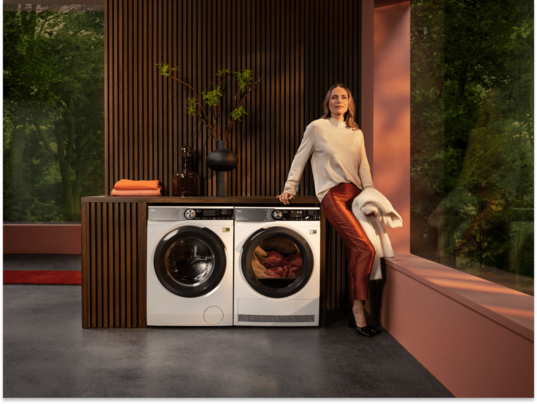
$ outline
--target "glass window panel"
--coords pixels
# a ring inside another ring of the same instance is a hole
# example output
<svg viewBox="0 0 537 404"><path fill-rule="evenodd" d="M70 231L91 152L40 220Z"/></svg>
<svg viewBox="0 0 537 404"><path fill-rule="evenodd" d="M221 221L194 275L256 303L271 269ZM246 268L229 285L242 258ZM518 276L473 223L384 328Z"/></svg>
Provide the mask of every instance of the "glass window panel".
<svg viewBox="0 0 537 404"><path fill-rule="evenodd" d="M534 251L534 168L533 85L534 77L533 54L533 1L496 0L484 2L469 0L411 1L411 103L411 253L533 295Z"/></svg>
<svg viewBox="0 0 537 404"><path fill-rule="evenodd" d="M19 222L51 222L80 221L80 196L104 195L104 7L92 5L4 4L3 21L4 86L3 115L4 202L3 207L4 221Z"/></svg>

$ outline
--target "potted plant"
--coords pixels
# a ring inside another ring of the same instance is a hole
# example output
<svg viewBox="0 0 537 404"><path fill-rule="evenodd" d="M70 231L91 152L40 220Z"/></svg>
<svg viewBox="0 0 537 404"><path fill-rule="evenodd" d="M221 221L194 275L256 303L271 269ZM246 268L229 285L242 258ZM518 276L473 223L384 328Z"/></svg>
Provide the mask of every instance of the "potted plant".
<svg viewBox="0 0 537 404"><path fill-rule="evenodd" d="M179 74L179 67L171 67L167 64L157 63L156 65L161 75L177 81L192 90L194 96L187 98L187 113L199 119L206 127L216 142L216 150L207 155L207 166L216 171L217 191L217 196L228 196L228 184L229 172L237 167L238 161L237 155L229 149L229 140L234 121L241 121L242 116L247 114L243 106L246 99L251 92L261 81L263 77L259 77L257 81L253 82L252 71L248 69L242 71L232 72L227 69L220 70L214 75L218 77L216 84L212 82L213 90L202 90L202 97L199 97L193 87L174 75L174 71ZM229 77L235 77L238 85L237 91L233 98L233 106L228 116L226 134L220 135L218 128L218 108L225 91L221 86L223 81Z"/></svg>

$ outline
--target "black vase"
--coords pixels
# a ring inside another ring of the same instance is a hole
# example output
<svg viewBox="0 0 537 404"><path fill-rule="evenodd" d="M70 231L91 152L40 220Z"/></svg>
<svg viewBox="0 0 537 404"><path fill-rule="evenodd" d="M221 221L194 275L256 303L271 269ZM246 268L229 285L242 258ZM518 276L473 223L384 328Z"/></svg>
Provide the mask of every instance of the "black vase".
<svg viewBox="0 0 537 404"><path fill-rule="evenodd" d="M238 163L238 158L236 154L228 149L229 141L219 140L216 143L216 150L208 154L207 159L207 166L216 172L217 196L222 197L228 197L228 192L229 172L237 167Z"/></svg>

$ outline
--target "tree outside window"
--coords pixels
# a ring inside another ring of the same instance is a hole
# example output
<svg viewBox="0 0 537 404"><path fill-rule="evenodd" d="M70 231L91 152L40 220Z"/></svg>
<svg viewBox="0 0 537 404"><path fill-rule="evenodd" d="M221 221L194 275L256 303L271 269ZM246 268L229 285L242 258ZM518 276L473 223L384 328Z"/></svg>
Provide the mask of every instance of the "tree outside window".
<svg viewBox="0 0 537 404"><path fill-rule="evenodd" d="M481 1L473 0L412 0L411 5L411 231L411 253L533 295L534 231L534 129L533 0L505 0Z"/></svg>
<svg viewBox="0 0 537 404"><path fill-rule="evenodd" d="M104 6L58 5L4 5L3 22L4 86L3 119L4 221L21 222L65 222L80 221L80 196L104 194Z"/></svg>

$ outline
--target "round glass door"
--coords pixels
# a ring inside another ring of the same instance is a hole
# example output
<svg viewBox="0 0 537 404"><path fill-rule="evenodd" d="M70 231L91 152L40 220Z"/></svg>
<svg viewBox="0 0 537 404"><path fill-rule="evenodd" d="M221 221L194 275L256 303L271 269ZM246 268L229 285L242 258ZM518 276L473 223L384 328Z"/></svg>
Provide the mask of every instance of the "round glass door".
<svg viewBox="0 0 537 404"><path fill-rule="evenodd" d="M154 260L155 272L162 285L171 292L179 296L188 297L198 297L208 293L218 286L224 275L226 267L225 247L219 237L209 229L190 226L185 226L171 231L161 239L157 247Z"/></svg>
<svg viewBox="0 0 537 404"><path fill-rule="evenodd" d="M313 253L306 239L297 232L285 227L270 227L266 229L261 229L252 235L245 244L242 251L241 264L243 275L252 288L267 297L282 298L295 294L305 286L310 278L313 270Z"/></svg>

